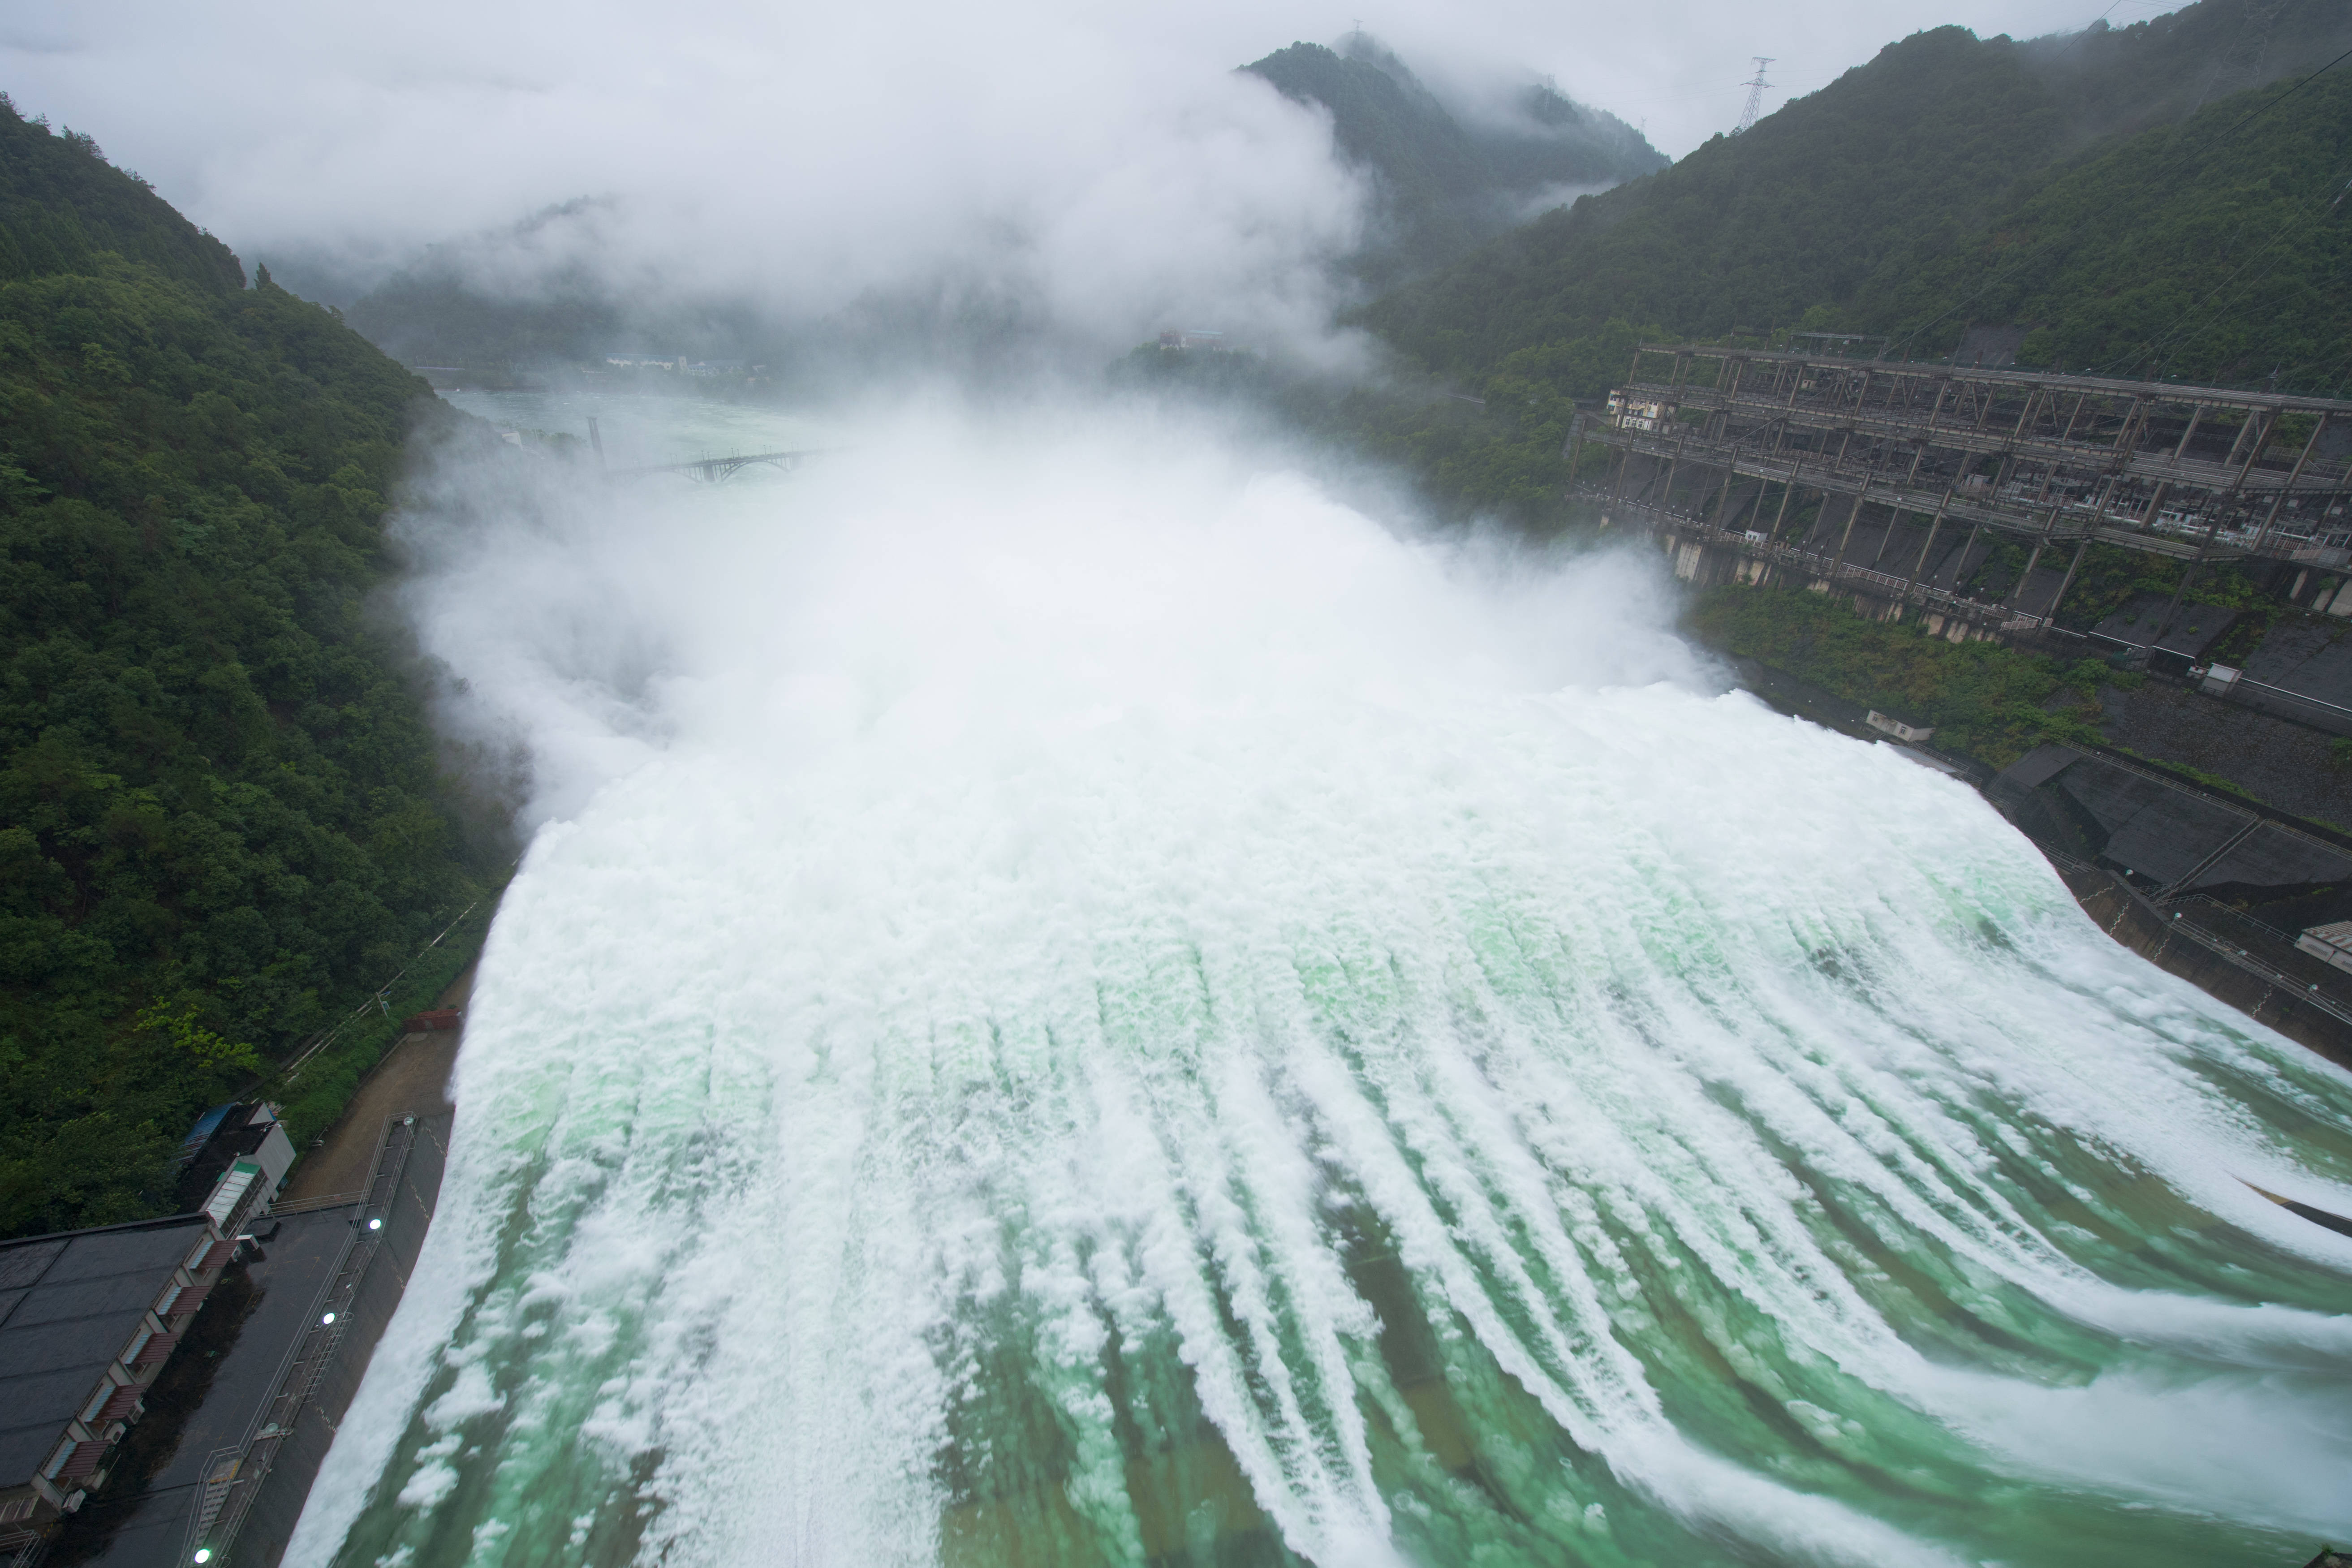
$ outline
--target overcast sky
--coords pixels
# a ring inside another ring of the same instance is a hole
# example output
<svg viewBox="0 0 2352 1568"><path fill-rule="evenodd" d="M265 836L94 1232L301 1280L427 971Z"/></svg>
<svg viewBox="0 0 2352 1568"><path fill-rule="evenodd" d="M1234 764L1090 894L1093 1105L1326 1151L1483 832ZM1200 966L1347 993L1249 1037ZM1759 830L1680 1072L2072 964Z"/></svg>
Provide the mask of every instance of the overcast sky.
<svg viewBox="0 0 2352 1568"><path fill-rule="evenodd" d="M1767 107L1821 88L1899 36L1946 22L2025 37L2170 10L2161 0L1713 0L1601 5L1577 0L1169 0L1114 6L1065 0L822 7L727 1L412 0L392 6L205 4L198 0L13 0L0 10L0 82L22 110L83 132L250 260L313 246L393 261L421 243L476 232L578 195L614 197L627 213L625 250L645 277L735 287L755 275L781 295L822 308L858 282L928 278L940 257L986 249L1003 259L992 285L1032 290L1118 333L1139 312L1188 310L1248 295L1267 321L1322 308L1288 279L1299 262L1347 246L1362 195L1329 167L1328 130L1229 68L1299 38L1330 42L1359 21L1436 82L1530 68L1636 124L1675 156L1736 121L1752 55L1772 56Z"/></svg>

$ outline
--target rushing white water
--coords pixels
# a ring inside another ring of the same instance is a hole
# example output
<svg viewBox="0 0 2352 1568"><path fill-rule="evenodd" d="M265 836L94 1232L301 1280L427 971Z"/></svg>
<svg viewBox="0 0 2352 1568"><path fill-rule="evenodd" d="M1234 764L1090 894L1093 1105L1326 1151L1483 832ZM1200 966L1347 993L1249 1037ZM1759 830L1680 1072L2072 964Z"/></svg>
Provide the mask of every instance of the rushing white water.
<svg viewBox="0 0 2352 1568"><path fill-rule="evenodd" d="M1308 484L1181 425L1119 428L1101 417L972 428L911 419L784 485L562 510L561 523L420 521L419 626L470 691L452 722L521 736L545 819L490 937L460 1062L457 1139L429 1247L321 1478L289 1561L307 1564L1460 1563L2297 1562L2351 1522L2352 1244L2260 1199L2243 1184L2350 1208L2352 1081L2102 937L2031 849L1963 785L1727 693L1670 635L1657 574L1632 556L1550 564L1403 542Z"/></svg>

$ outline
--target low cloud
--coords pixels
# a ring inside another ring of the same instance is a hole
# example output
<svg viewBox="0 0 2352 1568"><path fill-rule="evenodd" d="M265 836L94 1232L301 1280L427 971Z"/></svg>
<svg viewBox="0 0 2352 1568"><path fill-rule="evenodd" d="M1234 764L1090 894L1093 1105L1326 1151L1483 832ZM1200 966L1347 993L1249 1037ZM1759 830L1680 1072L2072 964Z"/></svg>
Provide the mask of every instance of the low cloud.
<svg viewBox="0 0 2352 1568"><path fill-rule="evenodd" d="M1108 10L1055 0L992 7L790 7L719 0L662 7L535 0L495 8L436 0L365 14L130 0L102 8L26 3L0 21L0 70L24 109L82 129L251 260L326 258L360 286L414 260L429 242L490 289L538 290L568 268L627 299L752 300L781 319L814 319L880 296L1053 327L1091 347L1121 346L1164 324L1214 325L1262 342L1314 342L1333 308L1325 262L1353 246L1365 220L1365 190L1333 157L1327 123L1233 68L1297 38L1335 37L1349 19L1297 5ZM1917 4L1811 7L1800 18L1704 26L1622 11L1577 16L1513 0L1465 8L1422 5L1363 20L1441 89L1549 71L1570 95L1642 121L1669 153L1702 138L1692 111L1728 121L1747 50L1813 57L1776 67L1776 79L1817 85L1908 26L1952 18ZM1698 73L1723 75L1727 107L1654 112L1645 103ZM580 204L520 243L484 243L535 212ZM1960 6L1999 22L2006 0Z"/></svg>
<svg viewBox="0 0 2352 1568"><path fill-rule="evenodd" d="M1207 37L1170 37L1150 22L1111 25L1077 8L799 11L728 4L671 8L528 5L496 13L430 4L370 17L366 32L207 23L253 48L205 49L183 12L127 6L101 34L60 16L45 30L16 25L16 63L75 91L19 94L29 112L48 98L92 97L103 68L105 105L78 104L70 116L253 259L329 252L363 278L413 258L420 240L442 240L484 288L524 292L563 272L589 273L621 297L755 299L784 317L822 315L876 296L953 292L982 307L1121 345L1163 324L1201 322L1265 338L1309 334L1328 316L1322 262L1354 245L1365 193L1332 159L1328 124L1233 67ZM159 143L149 116L184 110L197 130ZM577 205L513 239L516 220L558 202Z"/></svg>

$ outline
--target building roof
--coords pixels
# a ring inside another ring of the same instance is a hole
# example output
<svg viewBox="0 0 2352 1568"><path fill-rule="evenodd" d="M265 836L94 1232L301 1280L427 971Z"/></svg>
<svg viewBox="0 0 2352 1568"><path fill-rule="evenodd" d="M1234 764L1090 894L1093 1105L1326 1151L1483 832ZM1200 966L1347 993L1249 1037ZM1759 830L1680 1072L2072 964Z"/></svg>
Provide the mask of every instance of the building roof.
<svg viewBox="0 0 2352 1568"><path fill-rule="evenodd" d="M239 1162L255 1154L277 1125L277 1107L267 1104L232 1102L208 1110L191 1130L179 1152L180 1170L171 1201L183 1212L205 1207L223 1179Z"/></svg>
<svg viewBox="0 0 2352 1568"><path fill-rule="evenodd" d="M79 1415L114 1359L129 1345L146 1311L209 1228L204 1215L186 1215L0 1243L0 1487L22 1484L49 1459L68 1423Z"/></svg>
<svg viewBox="0 0 2352 1568"><path fill-rule="evenodd" d="M2315 620L2290 620L2274 626L2245 663L2244 675L2253 679L2338 706L2352 706L2352 640L2343 624Z"/></svg>
<svg viewBox="0 0 2352 1568"><path fill-rule="evenodd" d="M2157 633L2164 627L2170 595L2150 593L2137 595L2124 609L2102 621L2092 635L2135 647L2152 647L2195 659L2238 619L2238 610L2207 605L2183 604L2172 609L2171 624L2159 643Z"/></svg>
<svg viewBox="0 0 2352 1568"><path fill-rule="evenodd" d="M177 1156L183 1163L194 1157L219 1129L231 1114L242 1108L236 1101L211 1108L200 1116L184 1140Z"/></svg>

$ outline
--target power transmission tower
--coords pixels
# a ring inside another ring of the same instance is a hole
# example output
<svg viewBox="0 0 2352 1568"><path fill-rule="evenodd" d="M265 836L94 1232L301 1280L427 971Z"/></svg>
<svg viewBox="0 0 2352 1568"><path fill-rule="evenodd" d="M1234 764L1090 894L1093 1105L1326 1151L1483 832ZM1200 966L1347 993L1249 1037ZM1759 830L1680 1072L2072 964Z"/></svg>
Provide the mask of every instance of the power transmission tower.
<svg viewBox="0 0 2352 1568"><path fill-rule="evenodd" d="M1762 96L1765 89L1772 85L1765 79L1765 68L1775 58L1751 57L1757 71L1753 79L1743 84L1750 89L1734 134L1739 134L1750 128L1759 117Z"/></svg>

